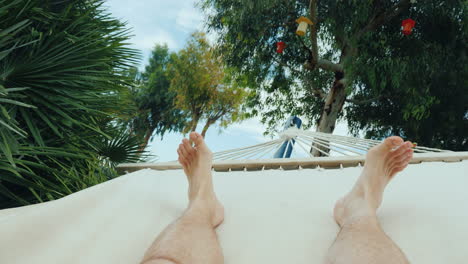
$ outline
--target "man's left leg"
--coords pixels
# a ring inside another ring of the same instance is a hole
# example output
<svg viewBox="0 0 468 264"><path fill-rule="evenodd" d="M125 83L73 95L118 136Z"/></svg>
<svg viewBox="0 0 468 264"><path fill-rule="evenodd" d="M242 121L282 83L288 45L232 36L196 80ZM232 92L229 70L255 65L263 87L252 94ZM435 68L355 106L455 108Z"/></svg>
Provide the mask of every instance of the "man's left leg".
<svg viewBox="0 0 468 264"><path fill-rule="evenodd" d="M223 221L224 214L223 207L216 198L213 187L211 170L212 164L212 154L206 145L202 136L192 131L189 138L195 143L195 147L192 147L187 139L184 139L178 150L179 157L179 161L182 165L189 182L189 206L180 218L166 228L156 239L146 253L141 263L148 264L222 264L224 261L220 246L214 229Z"/></svg>
<svg viewBox="0 0 468 264"><path fill-rule="evenodd" d="M392 178L409 164L413 153L411 142L405 142L399 137L389 137L380 144L370 149L366 157L364 168L355 185L348 194L336 203L334 211L334 217L341 229L335 241L329 250L325 264L409 264L408 259L399 247L383 232L377 217L376 212L382 202L384 190Z"/></svg>

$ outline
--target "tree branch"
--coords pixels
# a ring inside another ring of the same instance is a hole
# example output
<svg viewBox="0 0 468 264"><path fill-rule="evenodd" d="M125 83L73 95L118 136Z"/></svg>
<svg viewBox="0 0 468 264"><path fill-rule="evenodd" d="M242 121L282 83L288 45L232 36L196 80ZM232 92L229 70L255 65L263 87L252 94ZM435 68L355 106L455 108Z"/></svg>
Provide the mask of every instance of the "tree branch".
<svg viewBox="0 0 468 264"><path fill-rule="evenodd" d="M318 67L324 70L335 72L343 72L343 66L340 64L336 64L324 59L319 59L318 50L318 44L317 35L318 25L317 4L318 0L310 0L309 5L309 11L311 20L314 24L311 26L310 41L311 39L312 48L310 49L306 46L304 42L301 43L307 48L310 53L311 57L310 64L305 66L307 67L305 68L314 69Z"/></svg>
<svg viewBox="0 0 468 264"><path fill-rule="evenodd" d="M336 83L343 85L343 86L347 86L348 84L348 79L347 78L343 78L341 79Z"/></svg>
<svg viewBox="0 0 468 264"><path fill-rule="evenodd" d="M373 16L364 28L355 35L356 39L358 39L367 32L375 30L389 20L398 15L405 10L410 6L410 0L400 0L399 2L389 9L378 15Z"/></svg>
<svg viewBox="0 0 468 264"><path fill-rule="evenodd" d="M341 64L337 64L327 60L323 59L319 59L317 62L317 66L322 69L325 70L335 72L343 72L343 65Z"/></svg>
<svg viewBox="0 0 468 264"><path fill-rule="evenodd" d="M317 18L317 0L310 0L309 5L310 20L314 23L311 27L311 31L310 38L312 45L312 58L311 63L314 68L318 61L318 54L317 33L317 27L318 23Z"/></svg>
<svg viewBox="0 0 468 264"><path fill-rule="evenodd" d="M351 99L346 99L346 102L349 102L358 105L363 105L368 104L381 99L386 97L382 95L372 98L363 100Z"/></svg>
<svg viewBox="0 0 468 264"><path fill-rule="evenodd" d="M312 88L311 90L314 96L318 97L323 99L327 97L327 92L326 94L323 90Z"/></svg>

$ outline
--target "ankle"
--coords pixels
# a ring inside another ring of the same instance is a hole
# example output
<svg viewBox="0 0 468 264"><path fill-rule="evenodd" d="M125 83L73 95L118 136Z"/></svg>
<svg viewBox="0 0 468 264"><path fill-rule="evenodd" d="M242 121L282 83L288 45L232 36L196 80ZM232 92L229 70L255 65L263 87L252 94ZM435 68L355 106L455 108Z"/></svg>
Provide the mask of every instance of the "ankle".
<svg viewBox="0 0 468 264"><path fill-rule="evenodd" d="M213 202L215 198L214 195L207 192L198 192L189 202L189 207L200 208L210 209L210 208L214 207L214 202Z"/></svg>
<svg viewBox="0 0 468 264"><path fill-rule="evenodd" d="M224 217L224 209L217 199L213 194L211 197L198 197L190 202L186 214L191 216L192 220L200 221L204 223L208 222L211 226L216 227L223 221Z"/></svg>
<svg viewBox="0 0 468 264"><path fill-rule="evenodd" d="M199 199L206 200L211 198L214 194L212 182L207 180L207 181L202 182L198 182L197 185L193 184L194 185L189 186L189 198L190 202L193 200Z"/></svg>
<svg viewBox="0 0 468 264"><path fill-rule="evenodd" d="M209 218L213 213L215 209L214 210L215 207L213 202L207 199L204 199L197 197L196 198L190 201L188 207L186 211L186 214L193 216L197 218Z"/></svg>
<svg viewBox="0 0 468 264"><path fill-rule="evenodd" d="M334 217L336 221L340 227L350 224L363 218L376 217L376 210L372 206L365 198L364 196L354 196L348 195L337 201L334 210Z"/></svg>

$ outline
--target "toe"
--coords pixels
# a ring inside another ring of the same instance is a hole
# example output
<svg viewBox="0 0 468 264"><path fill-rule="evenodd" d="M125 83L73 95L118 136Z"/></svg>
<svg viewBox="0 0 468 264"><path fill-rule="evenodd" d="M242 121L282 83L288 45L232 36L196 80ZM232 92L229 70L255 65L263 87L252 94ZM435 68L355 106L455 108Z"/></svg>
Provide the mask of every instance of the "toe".
<svg viewBox="0 0 468 264"><path fill-rule="evenodd" d="M390 173L390 177L392 177L399 172L403 171L406 167L408 165L402 165L404 166L394 167Z"/></svg>
<svg viewBox="0 0 468 264"><path fill-rule="evenodd" d="M177 151L179 158L184 157L184 152L183 154L180 144L179 147L177 150Z"/></svg>
<svg viewBox="0 0 468 264"><path fill-rule="evenodd" d="M404 142L402 138L397 136L393 136L385 139L383 143L388 149L391 149L399 146Z"/></svg>
<svg viewBox="0 0 468 264"><path fill-rule="evenodd" d="M403 159L408 151L409 150L411 150L412 143L408 141L402 144L395 149L394 149L390 152L389 161L391 163L392 163L396 160L400 160L403 156Z"/></svg>
<svg viewBox="0 0 468 264"><path fill-rule="evenodd" d="M178 160L180 163L181 164L185 167L187 167L189 165L186 158L185 157L180 148L177 151L177 152L179 155Z"/></svg>
<svg viewBox="0 0 468 264"><path fill-rule="evenodd" d="M181 150L181 146L179 145L178 149L177 147L177 152L179 157L183 156L183 154Z"/></svg>
<svg viewBox="0 0 468 264"><path fill-rule="evenodd" d="M411 141L407 141L403 144L406 146L404 147L413 148L414 145L413 144Z"/></svg>
<svg viewBox="0 0 468 264"><path fill-rule="evenodd" d="M189 140L184 138L182 146L183 145L184 152L185 152L188 159L192 159L194 153L193 152L194 149L193 148L191 145Z"/></svg>
<svg viewBox="0 0 468 264"><path fill-rule="evenodd" d="M195 146L199 146L203 144L204 143L203 138L200 134L196 132L192 132L190 135L190 139L195 143Z"/></svg>
<svg viewBox="0 0 468 264"><path fill-rule="evenodd" d="M403 139L397 136L393 136L387 138L381 143L373 147L368 151L368 155L373 156L380 155L382 154L387 155L388 152L394 149L395 149L403 143Z"/></svg>
<svg viewBox="0 0 468 264"><path fill-rule="evenodd" d="M413 154L413 150L411 149L410 149L405 152L405 154L399 159L401 160L396 161L392 164L391 171L390 175L392 176L397 173L405 169L408 165L412 158Z"/></svg>
<svg viewBox="0 0 468 264"><path fill-rule="evenodd" d="M212 160L212 153L211 151L206 144L206 143L201 135L196 132L192 132L190 135L190 138L194 143L195 148L196 152L208 159Z"/></svg>
<svg viewBox="0 0 468 264"><path fill-rule="evenodd" d="M181 165L185 167L187 166L185 159L180 156L179 156L178 160Z"/></svg>
<svg viewBox="0 0 468 264"><path fill-rule="evenodd" d="M400 150L401 153L399 155L394 157L390 162L390 167L393 167L400 166L400 164L407 162L412 155L413 150L410 148L405 148L404 150Z"/></svg>
<svg viewBox="0 0 468 264"><path fill-rule="evenodd" d="M410 148L408 151L407 149L405 162L409 163L411 161L413 157L414 150Z"/></svg>
<svg viewBox="0 0 468 264"><path fill-rule="evenodd" d="M188 158L188 154L186 150L185 149L184 144L180 144L179 147L179 149L178 149L180 152L181 156L185 158L186 159Z"/></svg>
<svg viewBox="0 0 468 264"><path fill-rule="evenodd" d="M182 141L182 143L184 146L188 146L191 147L190 141L186 138L185 137Z"/></svg>
<svg viewBox="0 0 468 264"><path fill-rule="evenodd" d="M395 166L392 170L390 174L390 177L392 177L397 173L403 171L408 165L408 163L402 163L397 166Z"/></svg>
<svg viewBox="0 0 468 264"><path fill-rule="evenodd" d="M402 144L398 146L394 149L392 151L392 155L395 156L399 156L405 153L410 147L411 146L409 146L405 143Z"/></svg>

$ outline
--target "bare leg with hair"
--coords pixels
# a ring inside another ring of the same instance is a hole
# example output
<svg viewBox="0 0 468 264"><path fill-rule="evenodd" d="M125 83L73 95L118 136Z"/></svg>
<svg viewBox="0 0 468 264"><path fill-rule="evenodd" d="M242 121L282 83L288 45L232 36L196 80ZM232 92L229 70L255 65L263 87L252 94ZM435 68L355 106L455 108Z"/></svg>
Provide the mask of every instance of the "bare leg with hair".
<svg viewBox="0 0 468 264"><path fill-rule="evenodd" d="M189 182L189 203L188 207L181 217L165 229L156 239L146 253L141 263L150 264L222 264L224 261L220 246L214 229L221 224L224 218L224 209L216 197L213 187L211 170L212 166L212 153L206 145L202 136L195 132L191 132L190 138L194 143L196 147L192 147L188 139L184 139L177 150L179 155L179 161L182 165Z"/></svg>
<svg viewBox="0 0 468 264"><path fill-rule="evenodd" d="M334 210L334 217L341 229L328 253L326 263L342 264L405 264L409 263L403 252L383 231L376 216L376 212L382 201L384 189L397 172L402 171L408 164L412 157L413 150L411 142L405 142L399 137L390 137L380 144L374 147L368 152L363 172L350 192L336 203Z"/></svg>

